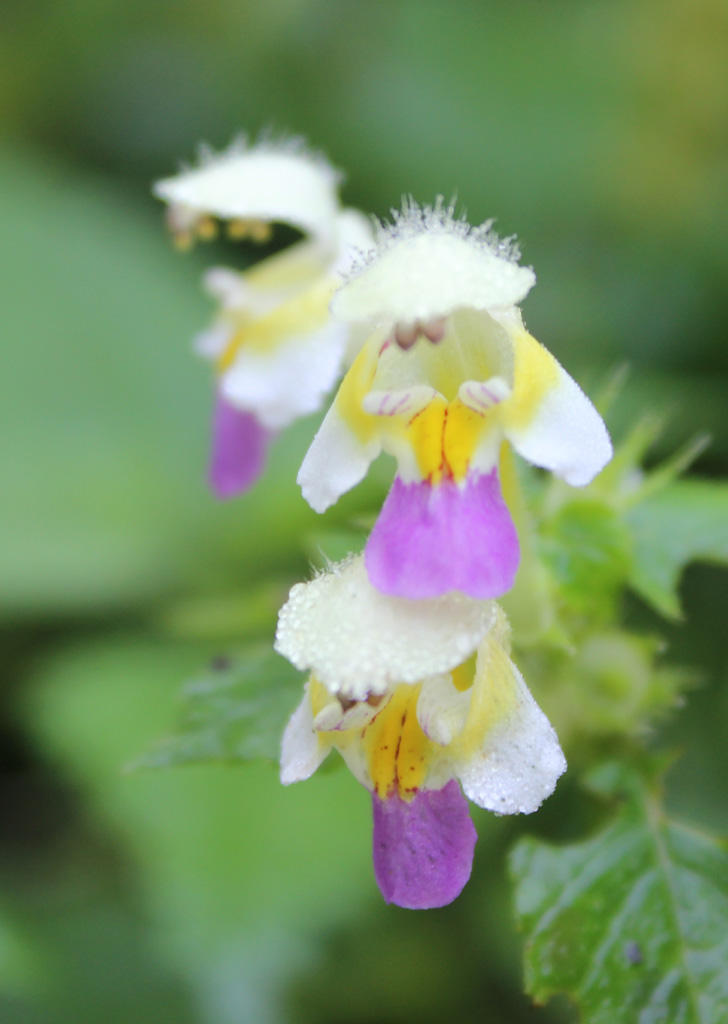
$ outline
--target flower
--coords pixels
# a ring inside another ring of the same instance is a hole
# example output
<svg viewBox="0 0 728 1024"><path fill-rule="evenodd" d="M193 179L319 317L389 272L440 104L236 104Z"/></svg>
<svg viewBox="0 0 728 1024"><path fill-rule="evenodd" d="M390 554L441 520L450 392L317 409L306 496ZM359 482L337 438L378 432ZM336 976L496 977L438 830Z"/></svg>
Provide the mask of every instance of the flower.
<svg viewBox="0 0 728 1024"><path fill-rule="evenodd" d="M305 237L282 252L263 260L243 274L221 266L207 272L204 286L219 306L211 328L195 339L196 350L215 364L217 387L209 477L212 488L219 497L231 497L250 487L262 472L270 437L299 417L317 410L339 376L350 344L364 339L346 324L330 321L329 301L355 251L371 246L369 222L357 211L340 208L337 192L339 174L320 156L308 152L297 139L276 142L266 141L251 147L239 141L221 154L203 153L200 166L155 184L155 194L169 204L168 221L178 243L187 248L196 237L209 238L217 232L216 218L226 221L231 237L266 241L275 222L285 223L301 231Z"/></svg>
<svg viewBox="0 0 728 1024"><path fill-rule="evenodd" d="M425 599L459 589L477 598L495 598L512 587L519 560L518 537L499 484L499 461L504 440L529 462L550 470L574 486L586 485L611 457L612 448L604 423L585 395L552 355L525 330L518 306L536 281L532 269L520 266L513 242L497 240L488 223L473 229L439 201L432 209L409 204L391 225L379 227L376 251L358 265L331 303L335 319L368 326L371 333L347 375L301 467L298 479L306 500L321 513L364 477L372 460L383 450L397 458L397 476L367 543L366 562L371 581L386 594Z"/></svg>
<svg viewBox="0 0 728 1024"><path fill-rule="evenodd" d="M479 601L460 593L415 602L382 594L370 584L361 556L341 563L311 582L295 586L279 617L275 648L298 668L311 670L302 702L289 721L282 741L281 780L285 785L310 777L332 749L337 748L356 778L371 791L374 823L373 849L375 877L386 901L414 909L443 906L457 897L470 876L476 835L465 798L498 814L532 813L553 790L566 765L556 735L509 656L509 628L504 613L494 601Z"/></svg>

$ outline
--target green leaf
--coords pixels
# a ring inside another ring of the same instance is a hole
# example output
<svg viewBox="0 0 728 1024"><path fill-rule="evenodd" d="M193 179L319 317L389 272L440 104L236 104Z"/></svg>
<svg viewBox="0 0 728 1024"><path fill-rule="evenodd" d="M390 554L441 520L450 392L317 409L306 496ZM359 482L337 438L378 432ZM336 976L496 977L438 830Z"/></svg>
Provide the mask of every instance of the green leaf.
<svg viewBox="0 0 728 1024"><path fill-rule="evenodd" d="M563 505L552 519L544 524L540 545L544 560L551 571L560 597L570 609L578 613L586 613L592 618L598 615L609 617L612 612L617 593L630 569L630 535L611 508L601 501L589 498L577 497Z"/></svg>
<svg viewBox="0 0 728 1024"><path fill-rule="evenodd" d="M175 734L163 740L152 750L135 761L131 768L159 768L182 764L212 762L244 762L259 758L277 760L284 727L302 691L302 676L290 664L268 647L250 650L234 657L219 657L212 662L206 674L188 685L183 692L181 716Z"/></svg>
<svg viewBox="0 0 728 1024"><path fill-rule="evenodd" d="M728 845L665 817L654 784L623 765L609 764L594 772L589 781L595 791L623 801L612 822L590 840L558 848L528 837L513 850L511 865L516 881L516 913L526 935L526 988L538 1004L561 992L576 1000L587 1024L713 1024L728 1019L728 973L725 969L728 928Z"/></svg>
<svg viewBox="0 0 728 1024"><path fill-rule="evenodd" d="M46 986L47 967L43 961L43 956L34 939L18 921L15 916L7 911L6 907L0 906L0 994L36 994Z"/></svg>
<svg viewBox="0 0 728 1024"><path fill-rule="evenodd" d="M286 977L303 960L308 966L317 936L354 919L377 893L371 866L371 795L345 771L322 774L301 785L284 787L268 762L191 764L183 770L125 773L119 770L167 729L180 679L190 678L215 648L132 632L117 631L67 645L39 663L33 683L24 689L23 717L35 748L41 750L60 777L72 781L87 820L109 846L125 878L130 878L140 914L147 922L147 944L177 974L193 985L198 1006L232 1006L233 1018L204 1010L204 1020L282 1020L281 1014L259 1015L257 998L279 997ZM67 913L87 915L95 900L80 900L75 888ZM159 1012L143 1020L187 1022L186 1015L159 1007ZM119 943L123 978L137 980L134 963ZM88 888L87 856L80 846L78 868ZM103 1013L77 1014L68 1020L105 1021ZM129 1012L124 1020L143 1019Z"/></svg>
<svg viewBox="0 0 728 1024"><path fill-rule="evenodd" d="M634 538L634 555L630 583L639 594L662 614L671 618L679 618L681 613L677 590L682 569L693 560L700 560L728 564L728 484L694 479L677 481L633 508L625 516Z"/></svg>
<svg viewBox="0 0 728 1024"><path fill-rule="evenodd" d="M133 199L114 188L44 159L21 158L0 148L0 257L4 265L3 325L7 342L0 379L0 405L3 411L0 472L0 616L101 614L188 592L200 580L207 589L227 590L242 578L256 579L289 562L305 529L319 522L295 485L296 472L315 429L310 421L300 423L273 446L268 472L251 493L224 505L213 500L204 482L212 393L209 370L189 353L190 337L208 321L212 310L204 299L199 279L203 256L184 259L174 252L163 228L161 207L152 220L146 210L147 192Z"/></svg>

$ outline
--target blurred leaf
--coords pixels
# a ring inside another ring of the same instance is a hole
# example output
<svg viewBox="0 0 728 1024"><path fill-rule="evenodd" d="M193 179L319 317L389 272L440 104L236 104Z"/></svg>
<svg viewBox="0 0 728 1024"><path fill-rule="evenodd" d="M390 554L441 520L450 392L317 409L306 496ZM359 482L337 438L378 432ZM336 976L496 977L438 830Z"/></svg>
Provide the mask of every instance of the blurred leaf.
<svg viewBox="0 0 728 1024"><path fill-rule="evenodd" d="M626 520L634 536L634 557L630 582L636 591L662 614L670 618L679 618L681 613L677 590L682 570L691 562L697 560L728 564L728 484L694 479L677 481L636 506L627 513Z"/></svg>
<svg viewBox="0 0 728 1024"><path fill-rule="evenodd" d="M287 971L301 967L299 955L312 948L312 934L359 913L368 899L378 899L371 863L370 795L346 772L322 774L299 786L282 787L275 769L266 763L189 765L174 771L123 773L122 768L167 730L178 685L216 652L211 646L123 633L68 647L41 666L26 707L26 721L35 742L84 798L87 814L115 844L116 854L132 875L150 924L150 942L188 979L209 1011L205 1021L274 1020L253 1009L246 1015L242 996L280 999Z"/></svg>
<svg viewBox="0 0 728 1024"><path fill-rule="evenodd" d="M609 616L613 609L614 599L630 568L630 534L609 506L597 500L578 497L567 502L544 526L541 537L541 549L546 563L551 570L561 599L576 613L588 612L591 619Z"/></svg>
<svg viewBox="0 0 728 1024"><path fill-rule="evenodd" d="M728 926L728 845L666 818L654 785L626 766L611 764L592 774L590 782L595 791L623 801L612 822L588 841L558 848L532 838L522 840L512 853L512 868L516 881L516 914L526 934L526 984L529 992L539 1004L562 992L576 1000L588 1024L614 1024L614 1020L678 1024L711 1024L728 1018L728 973L725 969Z"/></svg>
<svg viewBox="0 0 728 1024"><path fill-rule="evenodd" d="M316 530L306 538L306 549L313 565L320 569L325 569L333 563L341 561L351 554L361 552L366 539L366 531L343 527L339 529L332 528Z"/></svg>
<svg viewBox="0 0 728 1024"><path fill-rule="evenodd" d="M261 757L277 762L283 729L302 692L302 675L271 648L262 647L229 657L219 657L212 662L206 675L188 685L182 693L182 712L174 735L160 742L156 747L133 762L131 768L157 768L189 763L202 763L210 761L247 761Z"/></svg>
<svg viewBox="0 0 728 1024"><path fill-rule="evenodd" d="M0 152L0 211L4 226L0 246L5 269L0 287L7 346L0 383L3 418L0 476L0 614L92 613L146 601L192 583L235 576L236 585L285 560L298 549L301 530L318 519L298 493L294 476L315 428L307 421L273 447L270 470L252 494L222 505L213 500L204 482L211 399L210 372L189 354L190 339L210 315L201 297L199 265L174 253L161 224L148 221L141 201L60 166Z"/></svg>
<svg viewBox="0 0 728 1024"><path fill-rule="evenodd" d="M47 983L47 965L43 964L42 955L36 945L16 919L8 914L4 906L0 912L0 992L4 994L36 994L45 988Z"/></svg>
<svg viewBox="0 0 728 1024"><path fill-rule="evenodd" d="M680 703L681 694L696 681L695 672L663 663L658 657L665 644L654 637L631 634L625 630L611 627L583 633L575 649L553 649L547 652L527 652L521 656L521 665L527 678L541 681L540 700L569 756L582 756L592 765L604 743L627 737L642 737Z"/></svg>
<svg viewBox="0 0 728 1024"><path fill-rule="evenodd" d="M190 486L184 468L190 459L202 461L204 380L197 396L185 341L204 312L186 273L171 260L164 266L161 232L159 246L128 198L50 162L37 163L4 153L0 165L0 208L5 229L0 240L5 270L2 280L4 328L8 344L0 386L4 416L0 519L5 540L0 557L0 603L21 610L49 606L99 605L149 595L176 576L181 541L199 514L201 500L187 502L184 515L170 514ZM170 454L164 436L172 422L179 426L177 454ZM179 401L188 400L187 424L183 424Z"/></svg>
<svg viewBox="0 0 728 1024"><path fill-rule="evenodd" d="M271 579L259 586L252 585L245 590L237 590L230 593L195 595L172 601L159 615L159 626L167 633L185 640L194 639L239 644L271 633L275 627L278 610L286 599L290 587Z"/></svg>

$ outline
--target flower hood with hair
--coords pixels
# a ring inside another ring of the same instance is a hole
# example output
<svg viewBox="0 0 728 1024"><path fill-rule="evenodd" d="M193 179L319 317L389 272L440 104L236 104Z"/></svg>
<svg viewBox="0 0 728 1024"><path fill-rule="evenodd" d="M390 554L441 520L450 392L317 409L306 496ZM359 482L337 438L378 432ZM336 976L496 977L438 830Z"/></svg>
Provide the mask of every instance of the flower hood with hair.
<svg viewBox="0 0 728 1024"><path fill-rule="evenodd" d="M248 488L261 474L270 437L294 420L317 410L335 383L348 357L363 341L360 328L332 321L327 307L353 256L371 246L371 231L365 218L355 210L341 209L337 192L340 176L321 155L310 153L299 139L284 139L248 146L243 139L218 155L203 150L199 166L157 183L154 194L168 203L168 223L180 246L188 247L196 237L207 239L217 234L217 220L225 221L231 238L267 241L274 223L287 224L306 236L279 254L266 258L244 273L218 266L205 275L205 287L219 305L212 327L196 339L197 352L214 362L217 382L210 478L212 488L219 497L231 497Z"/></svg>
<svg viewBox="0 0 728 1024"><path fill-rule="evenodd" d="M322 512L364 477L372 460L383 450L397 458L396 479L367 543L366 562L371 581L385 593L418 599L460 590L478 598L498 597L512 587L519 560L518 538L500 486L499 465L503 441L528 461L553 472L575 487L587 484L612 456L611 442L601 417L571 377L525 329L518 306L536 281L532 269L520 266L513 241L498 241L489 222L473 229L440 201L432 208L407 204L391 225L379 227L376 250L359 262L332 301L333 316L340 321L368 328L370 334L344 380L298 474L303 494L316 511Z"/></svg>

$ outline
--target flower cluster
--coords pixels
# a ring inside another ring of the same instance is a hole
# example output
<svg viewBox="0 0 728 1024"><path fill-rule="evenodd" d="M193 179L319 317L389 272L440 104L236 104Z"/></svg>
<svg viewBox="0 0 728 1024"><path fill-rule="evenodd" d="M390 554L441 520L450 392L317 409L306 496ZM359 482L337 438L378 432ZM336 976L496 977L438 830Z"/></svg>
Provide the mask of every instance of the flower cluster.
<svg viewBox="0 0 728 1024"><path fill-rule="evenodd" d="M501 468L508 449L576 486L586 485L611 458L611 443L599 413L553 356L527 332L518 307L536 281L512 242L498 240L489 222L474 229L441 202L423 209L411 203L372 233L359 213L338 207L336 174L319 158L290 143L233 149L157 186L157 194L170 203L169 224L183 242L211 233L214 217L227 220L234 235L260 236L274 220L292 224L307 238L242 275L221 268L208 273L207 286L221 304L215 323L198 341L198 349L216 362L217 398L211 476L216 493L229 496L251 483L259 472L268 433L317 408L346 365L345 374L297 477L305 499L320 513L364 478L372 461L384 450L397 460L395 479L363 552L294 589L279 616L276 649L310 677L282 741L281 778L285 785L309 777L334 747L373 798L375 878L386 900L411 909L443 906L459 895L471 872L475 835L465 798L497 814L532 813L553 790L566 765L557 737L510 657L510 626L495 599L512 588L521 556L507 477Z"/></svg>

